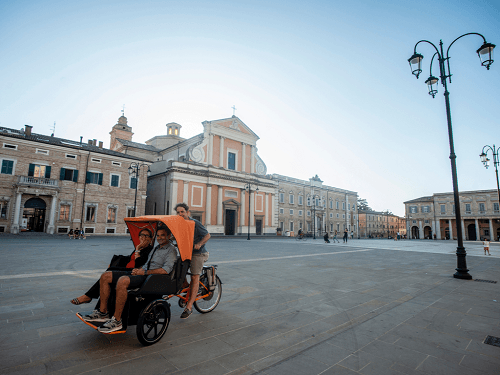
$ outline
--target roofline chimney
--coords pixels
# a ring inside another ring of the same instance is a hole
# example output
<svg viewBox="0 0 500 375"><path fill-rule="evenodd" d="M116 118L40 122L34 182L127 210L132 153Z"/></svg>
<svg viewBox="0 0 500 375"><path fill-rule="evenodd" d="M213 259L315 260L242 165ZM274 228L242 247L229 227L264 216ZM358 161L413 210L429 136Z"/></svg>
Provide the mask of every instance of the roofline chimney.
<svg viewBox="0 0 500 375"><path fill-rule="evenodd" d="M31 133L33 126L27 125L25 125L25 135L31 136Z"/></svg>
<svg viewBox="0 0 500 375"><path fill-rule="evenodd" d="M101 150L103 147L103 142L101 141L99 141L99 146L98 146Z"/></svg>

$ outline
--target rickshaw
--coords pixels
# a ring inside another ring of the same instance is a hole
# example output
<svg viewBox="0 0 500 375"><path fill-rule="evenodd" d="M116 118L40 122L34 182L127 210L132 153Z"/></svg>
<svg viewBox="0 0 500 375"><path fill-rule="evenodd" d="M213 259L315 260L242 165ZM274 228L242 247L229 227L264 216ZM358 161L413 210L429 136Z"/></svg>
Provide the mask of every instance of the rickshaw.
<svg viewBox="0 0 500 375"><path fill-rule="evenodd" d="M171 230L174 244L180 255L171 273L167 275L148 275L141 287L128 291L128 297L122 315L123 330L113 332L110 334L124 333L128 326L136 325L136 332L138 340L145 346L153 344L161 340L167 330L171 316L169 299L175 296L179 298L178 305L185 308L188 298L189 286L183 287L191 259L195 225L193 221L185 219L179 216L167 216L147 215L147 216L124 218L135 247L139 244L139 232L147 227L153 234L155 240L158 226L165 225ZM221 282L216 272L217 265L204 266L200 279L199 291L194 306L199 313L208 313L215 309L220 301L222 290ZM97 329L104 323L88 322L82 318L88 312L78 312L77 317L92 328ZM113 288L108 303L108 311L111 317L114 313L115 295ZM99 307L99 300L95 308Z"/></svg>

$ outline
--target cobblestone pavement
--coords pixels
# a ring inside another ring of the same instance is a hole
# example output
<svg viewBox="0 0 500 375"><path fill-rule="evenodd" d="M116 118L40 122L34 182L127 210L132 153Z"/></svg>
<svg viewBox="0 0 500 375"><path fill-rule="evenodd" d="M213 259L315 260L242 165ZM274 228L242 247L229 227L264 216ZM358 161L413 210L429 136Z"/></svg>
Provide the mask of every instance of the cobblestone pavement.
<svg viewBox="0 0 500 375"><path fill-rule="evenodd" d="M500 337L500 283L457 280L452 277L456 264L456 241L434 241L349 240L348 244L324 244L322 240L297 241L284 238L244 239L213 239L209 241L210 263L219 265L219 275L224 284L221 304L210 314L193 313L189 319L180 320L181 308L172 300L172 319L165 337L155 345L144 347L137 340L134 326L121 335L102 335L76 319L75 312L93 309L93 304L73 306L69 301L83 293L99 276L113 254L131 253L131 241L124 237L92 237L86 240L71 240L61 237L29 236L0 236L0 311L0 374L13 374L220 374L390 374L500 374L500 347L482 343L487 336ZM467 264L474 279L500 281L500 244L492 243L491 256L484 256L480 242L466 242Z"/></svg>

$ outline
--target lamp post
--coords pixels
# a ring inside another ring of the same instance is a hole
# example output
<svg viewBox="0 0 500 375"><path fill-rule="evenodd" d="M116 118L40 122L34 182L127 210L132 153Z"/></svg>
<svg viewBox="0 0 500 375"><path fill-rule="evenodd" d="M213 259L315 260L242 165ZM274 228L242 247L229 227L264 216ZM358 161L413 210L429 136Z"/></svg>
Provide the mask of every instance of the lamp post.
<svg viewBox="0 0 500 375"><path fill-rule="evenodd" d="M144 163L136 162L132 162L129 167L128 169L129 175L133 178L135 178L135 188L134 209L134 217L136 217L136 205L137 191L139 180L140 172L141 168L146 167L147 167L147 171L148 177L150 174L150 169L148 164Z"/></svg>
<svg viewBox="0 0 500 375"><path fill-rule="evenodd" d="M454 149L449 92L447 88L447 79L451 84L451 79L449 50L454 43L459 39L465 36L472 35L480 36L483 40L483 45L476 51L481 61L481 65L485 67L489 70L490 66L493 62L493 52L495 45L486 42L484 36L478 33L468 33L460 36L453 41L448 47L445 55L443 49L443 43L440 39L439 50L432 42L425 40L421 40L417 42L414 48L414 53L408 60L412 73L418 78L422 71L421 66L423 55L417 53L416 49L419 43L428 43L436 50L431 60L430 72L430 76L425 82L428 86L429 94L434 98L437 93L438 78L434 77L431 70L434 57L438 57L441 84L443 85L447 118L450 152L453 186L458 244L456 253L457 257L457 265L456 272L453 276L460 279L472 279L472 277L468 272L466 261L466 252L463 243L459 195L458 186L456 164L456 155Z"/></svg>
<svg viewBox="0 0 500 375"><path fill-rule="evenodd" d="M313 239L316 239L316 235L315 237L316 232L316 228L315 224L316 220L316 197L320 198L319 197L319 195L315 194L313 194L311 200L312 198L313 208Z"/></svg>
<svg viewBox="0 0 500 375"><path fill-rule="evenodd" d="M248 206L248 235L247 240L250 240L250 215L251 203L251 199L252 185L255 185L256 189L255 187L254 191L258 191L258 185L254 183L247 183L245 186L245 191L246 189L249 193Z"/></svg>
<svg viewBox="0 0 500 375"><path fill-rule="evenodd" d="M500 204L500 189L498 171L498 166L500 163L499 157L499 153L500 147L498 148L497 149L493 143L493 147L492 147L488 145L484 146L482 150L482 153L480 154L481 160L486 169L489 167L489 163L490 159L486 158L489 151L491 151L493 156L493 164L495 168L496 176L497 190L499 201L499 206Z"/></svg>

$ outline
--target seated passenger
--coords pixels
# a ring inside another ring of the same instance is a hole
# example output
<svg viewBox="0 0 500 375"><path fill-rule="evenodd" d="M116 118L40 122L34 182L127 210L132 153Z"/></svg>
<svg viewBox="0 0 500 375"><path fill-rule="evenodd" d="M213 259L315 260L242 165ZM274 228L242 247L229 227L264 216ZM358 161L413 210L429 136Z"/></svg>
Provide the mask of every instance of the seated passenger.
<svg viewBox="0 0 500 375"><path fill-rule="evenodd" d="M139 235L140 243L136 247L134 252L130 255L128 263L124 263L128 260L127 258L123 264L114 265L107 268L107 271L114 270L124 270L142 267L147 262L149 254L153 248L152 243L153 239L152 232L148 229L145 228L140 231ZM84 303L90 303L95 298L99 298L99 279L84 295L83 295L70 301L72 304L77 305Z"/></svg>
<svg viewBox="0 0 500 375"><path fill-rule="evenodd" d="M105 322L98 330L103 333L110 333L124 329L123 328L121 317L128 295L127 290L140 287L144 282L149 274L168 274L172 272L175 263L177 259L177 251L175 247L169 240L171 233L169 229L165 227L160 227L157 232L157 240L159 245L154 249L147 264L140 268L135 268L130 271L107 271L102 274L100 280L100 304L99 309L95 310L90 314L82 317L85 322ZM115 314L111 317L108 312L108 302L111 291L111 286L116 288Z"/></svg>
<svg viewBox="0 0 500 375"><path fill-rule="evenodd" d="M73 239L74 233L73 229L69 229L71 230L68 232L68 237L71 239Z"/></svg>

